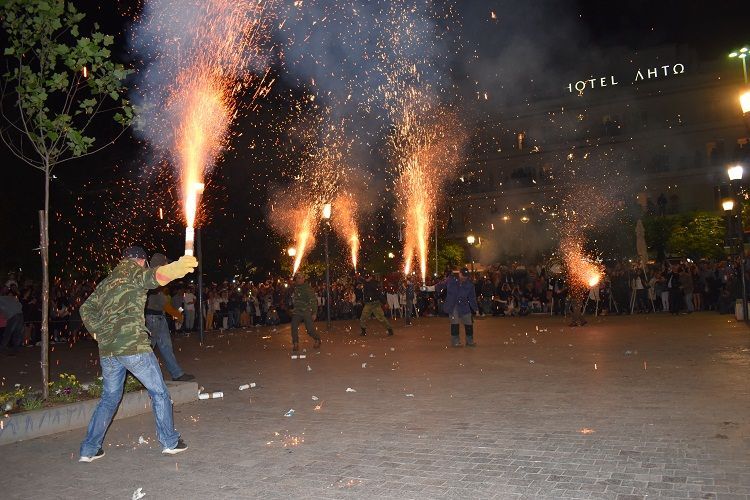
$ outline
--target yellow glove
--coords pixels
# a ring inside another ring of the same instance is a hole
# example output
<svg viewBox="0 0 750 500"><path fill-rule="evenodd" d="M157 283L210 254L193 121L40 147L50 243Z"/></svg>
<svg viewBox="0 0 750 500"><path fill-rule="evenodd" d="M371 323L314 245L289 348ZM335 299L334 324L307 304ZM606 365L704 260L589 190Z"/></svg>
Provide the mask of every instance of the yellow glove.
<svg viewBox="0 0 750 500"><path fill-rule="evenodd" d="M194 270L194 268L198 266L198 260L193 256L183 255L176 261L166 265L158 267L156 270L156 278L160 285L165 285L172 281L183 277Z"/></svg>

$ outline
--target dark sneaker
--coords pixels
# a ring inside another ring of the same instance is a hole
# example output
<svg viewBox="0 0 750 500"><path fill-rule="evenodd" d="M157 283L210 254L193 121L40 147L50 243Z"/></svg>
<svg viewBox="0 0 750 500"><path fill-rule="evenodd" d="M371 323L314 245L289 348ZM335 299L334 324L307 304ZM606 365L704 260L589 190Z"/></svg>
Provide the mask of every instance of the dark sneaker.
<svg viewBox="0 0 750 500"><path fill-rule="evenodd" d="M476 343L472 340L474 339L467 339L465 345L468 347L476 347Z"/></svg>
<svg viewBox="0 0 750 500"><path fill-rule="evenodd" d="M84 462L89 463L94 461L105 456L105 452L101 447L94 456L82 456L79 458L79 462Z"/></svg>
<svg viewBox="0 0 750 500"><path fill-rule="evenodd" d="M173 381L178 381L182 382L191 381L195 379L195 376L191 374L185 373L183 373L180 377L174 378L173 377Z"/></svg>
<svg viewBox="0 0 750 500"><path fill-rule="evenodd" d="M314 340L313 348L317 349L321 347L321 340L322 339L318 338Z"/></svg>
<svg viewBox="0 0 750 500"><path fill-rule="evenodd" d="M188 447L180 437L176 446L172 448L165 448L162 450L162 454L169 455L174 455L182 452L188 449Z"/></svg>
<svg viewBox="0 0 750 500"><path fill-rule="evenodd" d="M363 328L361 330L360 336L366 336L366 330L367 329Z"/></svg>
<svg viewBox="0 0 750 500"><path fill-rule="evenodd" d="M294 344L293 342L293 349L292 347L293 352L298 352L299 350L299 345L296 341Z"/></svg>
<svg viewBox="0 0 750 500"><path fill-rule="evenodd" d="M451 342L452 347L461 347L462 345L458 336L453 337L452 335Z"/></svg>
<svg viewBox="0 0 750 500"><path fill-rule="evenodd" d="M394 334L393 330L392 329L388 329L388 331L387 335L389 336L393 336Z"/></svg>

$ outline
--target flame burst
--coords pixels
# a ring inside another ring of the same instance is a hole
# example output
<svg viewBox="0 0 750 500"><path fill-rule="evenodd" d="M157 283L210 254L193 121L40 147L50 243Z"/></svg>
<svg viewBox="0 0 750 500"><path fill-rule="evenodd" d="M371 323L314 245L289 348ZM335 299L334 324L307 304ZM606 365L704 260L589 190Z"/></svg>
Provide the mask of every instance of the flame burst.
<svg viewBox="0 0 750 500"><path fill-rule="evenodd" d="M360 240L356 222L357 210L357 203L353 196L350 192L343 191L338 194L333 203L335 210L333 213L333 228L339 235L349 245L352 265L355 270L357 269Z"/></svg>
<svg viewBox="0 0 750 500"><path fill-rule="evenodd" d="M439 56L429 51L430 47L440 43L440 38L429 23L419 23L413 18L414 6L396 0L388 13L385 29L389 52L382 55L381 66L386 82L381 88L385 101L386 109L395 127L389 138L391 162L396 172L397 209L405 223L404 254L404 273L411 274L415 256L419 258L419 267L423 283L426 281L429 238L443 189L458 168L466 134L457 117L457 112L440 101L440 71L436 71Z"/></svg>
<svg viewBox="0 0 750 500"><path fill-rule="evenodd" d="M143 96L147 110L141 119L150 131L144 132L156 145L169 151L180 177L182 206L187 227L192 232L199 207L198 196L207 177L221 152L227 145L230 125L237 110L237 96L253 84L258 84L253 98L263 93L265 78L256 77L256 71L267 65L261 47L270 34L266 11L276 0L148 0L144 5L144 18L135 26L137 42L148 55L150 65L144 73Z"/></svg>
<svg viewBox="0 0 750 500"><path fill-rule="evenodd" d="M299 215L297 225L295 229L296 243L296 251L292 274L295 275L299 269L302 259L309 247L313 245L315 229L317 225L317 212L316 207L310 205L310 207L298 209Z"/></svg>
<svg viewBox="0 0 750 500"><path fill-rule="evenodd" d="M580 239L568 236L562 239L560 247L563 258L567 266L570 284L571 288L579 289L586 288L591 288L599 284L603 275L603 270L602 266L588 258L583 250L583 246Z"/></svg>
<svg viewBox="0 0 750 500"><path fill-rule="evenodd" d="M348 164L346 153L351 146L352 141L343 137L344 124L331 121L329 108L321 109L314 107L321 113L312 117L312 123L301 121L290 128L292 132L301 144L300 151L302 158L299 173L293 180L290 186L280 187L272 197L273 202L270 220L274 229L283 235L294 239L296 252L292 273L296 275L308 251L313 245L317 232L323 219L323 209L326 204L332 204L332 216L333 227L345 239L352 241L353 255L359 252L359 238L356 230L355 215L356 206L353 199L347 196L341 186Z"/></svg>
<svg viewBox="0 0 750 500"><path fill-rule="evenodd" d="M426 281L429 240L443 188L458 168L465 135L454 112L446 107L440 107L431 103L428 95L413 87L402 94L401 115L394 133L391 137L391 147L398 174L396 181L396 192L398 196L398 208L405 220L404 273L411 273L415 256L419 257L419 269L424 283Z"/></svg>

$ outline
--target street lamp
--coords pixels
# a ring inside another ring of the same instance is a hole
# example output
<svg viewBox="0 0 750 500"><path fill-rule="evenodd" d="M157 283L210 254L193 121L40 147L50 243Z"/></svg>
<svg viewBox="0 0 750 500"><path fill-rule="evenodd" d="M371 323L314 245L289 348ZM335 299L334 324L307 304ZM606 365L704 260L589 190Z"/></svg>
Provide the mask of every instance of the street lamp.
<svg viewBox="0 0 750 500"><path fill-rule="evenodd" d="M742 93L739 98L740 103L743 115L747 115L750 111L750 90L749 90Z"/></svg>
<svg viewBox="0 0 750 500"><path fill-rule="evenodd" d="M330 202L323 205L322 218L324 219L326 227L325 232L325 248L326 270L326 323L327 331L330 331L330 277L329 254L329 244L330 222L332 207Z"/></svg>
<svg viewBox="0 0 750 500"><path fill-rule="evenodd" d="M729 212L733 211L734 205L734 200L730 198L729 198L722 200L722 207L725 212Z"/></svg>
<svg viewBox="0 0 750 500"><path fill-rule="evenodd" d="M472 248L475 243L476 239L474 235L470 234L469 234L466 239L470 247L469 251L470 253L471 264L471 268L472 278L474 274L475 273L473 252Z"/></svg>
<svg viewBox="0 0 750 500"><path fill-rule="evenodd" d="M295 257L296 255L296 248L294 247L289 247L287 251L288 256L291 257Z"/></svg>
<svg viewBox="0 0 750 500"><path fill-rule="evenodd" d="M742 316L743 320L748 321L748 306L745 271L746 272L745 260L744 237L744 226L742 218L743 206L743 200L740 184L744 173L744 169L742 165L735 165L728 168L727 173L730 180L731 197L737 202L732 202L731 209L734 213L737 226L737 234L739 242L740 272L742 287L742 302L743 312ZM721 204L726 209L729 205L728 200Z"/></svg>
<svg viewBox="0 0 750 500"><path fill-rule="evenodd" d="M746 61L749 51L748 47L742 47L742 48L732 52L729 54L729 58L736 58L741 59L743 68L744 81L747 85L748 81Z"/></svg>
<svg viewBox="0 0 750 500"><path fill-rule="evenodd" d="M744 172L743 166L739 165L735 165L727 168L727 173L730 181L739 181L742 179Z"/></svg>

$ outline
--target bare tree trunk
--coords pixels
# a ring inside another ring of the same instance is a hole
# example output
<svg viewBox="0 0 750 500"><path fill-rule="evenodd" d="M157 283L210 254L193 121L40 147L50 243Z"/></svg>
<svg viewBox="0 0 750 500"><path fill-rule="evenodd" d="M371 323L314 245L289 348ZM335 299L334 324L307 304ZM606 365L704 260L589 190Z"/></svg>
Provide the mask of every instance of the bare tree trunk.
<svg viewBox="0 0 750 500"><path fill-rule="evenodd" d="M48 227L49 217L49 193L50 173L49 164L45 169L45 197L44 210L39 212L40 226L40 251L42 262L43 273L42 294L41 353L41 363L43 387L43 397L46 401L49 391L49 253L48 249L49 235Z"/></svg>

